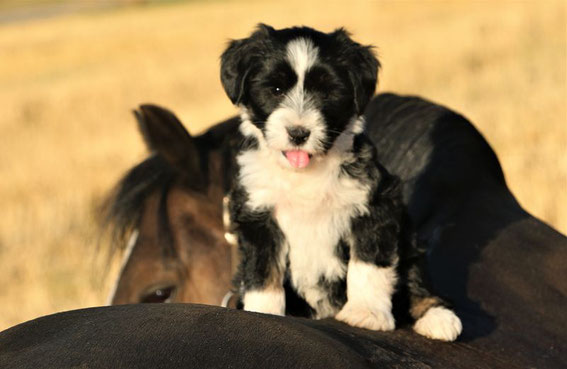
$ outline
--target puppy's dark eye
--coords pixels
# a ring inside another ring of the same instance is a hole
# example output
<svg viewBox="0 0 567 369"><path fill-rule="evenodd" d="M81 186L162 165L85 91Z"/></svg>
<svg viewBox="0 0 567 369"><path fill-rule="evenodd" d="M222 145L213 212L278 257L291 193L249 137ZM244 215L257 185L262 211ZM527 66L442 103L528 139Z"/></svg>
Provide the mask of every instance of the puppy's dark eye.
<svg viewBox="0 0 567 369"><path fill-rule="evenodd" d="M167 286L163 287L155 287L144 293L140 298L140 303L166 303L171 301L175 294L176 289L175 286Z"/></svg>
<svg viewBox="0 0 567 369"><path fill-rule="evenodd" d="M280 87L272 87L272 94L276 96L281 96L283 93L283 89Z"/></svg>

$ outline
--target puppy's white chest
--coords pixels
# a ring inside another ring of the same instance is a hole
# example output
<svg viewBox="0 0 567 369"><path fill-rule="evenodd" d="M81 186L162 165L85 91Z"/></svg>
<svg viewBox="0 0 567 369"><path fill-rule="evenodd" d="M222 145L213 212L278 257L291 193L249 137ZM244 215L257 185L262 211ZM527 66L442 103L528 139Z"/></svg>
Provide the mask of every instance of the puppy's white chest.
<svg viewBox="0 0 567 369"><path fill-rule="evenodd" d="M239 158L241 169L240 179L249 196L247 205L253 208L272 208L277 222L285 237L285 244L282 251L287 253L293 286L308 300L317 300L321 296L308 296L322 292L316 287L323 277L326 281L335 281L344 277L346 272L346 266L337 254L337 247L342 238L347 240L350 235L351 219L356 216L367 212L368 187L353 178L340 174L341 157L327 157L306 170L296 171L278 167L273 164L269 165L259 156L258 152L245 152Z"/></svg>
<svg viewBox="0 0 567 369"><path fill-rule="evenodd" d="M292 282L300 294L305 295L309 289L315 287L323 278L329 281L334 281L344 277L346 270L345 264L339 259L336 250L341 238L346 236L349 232L350 220L345 214L341 215L328 210L320 203L315 206L310 206L303 204L282 203L277 205L275 209L275 217L280 228L284 234Z"/></svg>
<svg viewBox="0 0 567 369"><path fill-rule="evenodd" d="M293 213L297 216L312 216L325 218L324 214L330 214L326 217L329 221L339 219L332 215L342 211L364 213L368 212L367 203L369 187L350 177L340 174L342 161L339 155L329 155L323 159L316 160L308 169L295 171L278 166L270 153L252 150L241 153L238 157L240 168L239 180L248 193L247 205L252 209L258 209L273 208L282 212Z"/></svg>

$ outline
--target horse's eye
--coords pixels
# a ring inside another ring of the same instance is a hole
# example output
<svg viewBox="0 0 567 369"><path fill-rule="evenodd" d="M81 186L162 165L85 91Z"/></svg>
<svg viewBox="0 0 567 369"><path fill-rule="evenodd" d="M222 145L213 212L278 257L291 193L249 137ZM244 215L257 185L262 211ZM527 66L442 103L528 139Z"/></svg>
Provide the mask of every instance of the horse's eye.
<svg viewBox="0 0 567 369"><path fill-rule="evenodd" d="M175 286L167 286L165 287L154 288L143 294L140 299L140 303L166 303L171 302L176 290Z"/></svg>

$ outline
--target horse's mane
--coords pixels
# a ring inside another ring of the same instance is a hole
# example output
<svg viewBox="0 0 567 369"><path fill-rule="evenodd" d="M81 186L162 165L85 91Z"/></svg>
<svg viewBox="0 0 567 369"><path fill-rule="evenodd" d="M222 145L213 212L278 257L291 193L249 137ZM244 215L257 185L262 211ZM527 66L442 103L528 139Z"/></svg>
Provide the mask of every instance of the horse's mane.
<svg viewBox="0 0 567 369"><path fill-rule="evenodd" d="M130 169L118 183L105 200L100 210L101 235L107 235L110 239L109 257L125 247L129 236L139 225L147 198L154 192L158 190L158 236L165 252L174 252L166 201L168 193L172 184L179 174L159 155L152 155L142 162Z"/></svg>

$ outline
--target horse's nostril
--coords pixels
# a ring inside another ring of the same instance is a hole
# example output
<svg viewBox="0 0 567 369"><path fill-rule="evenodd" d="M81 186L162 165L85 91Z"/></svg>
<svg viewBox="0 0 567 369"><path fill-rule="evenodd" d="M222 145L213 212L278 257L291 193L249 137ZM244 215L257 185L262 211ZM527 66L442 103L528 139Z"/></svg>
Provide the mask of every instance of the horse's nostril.
<svg viewBox="0 0 567 369"><path fill-rule="evenodd" d="M286 129L288 133L289 138L292 143L296 145L300 145L306 142L310 134L310 130L304 127L300 126L287 126Z"/></svg>

